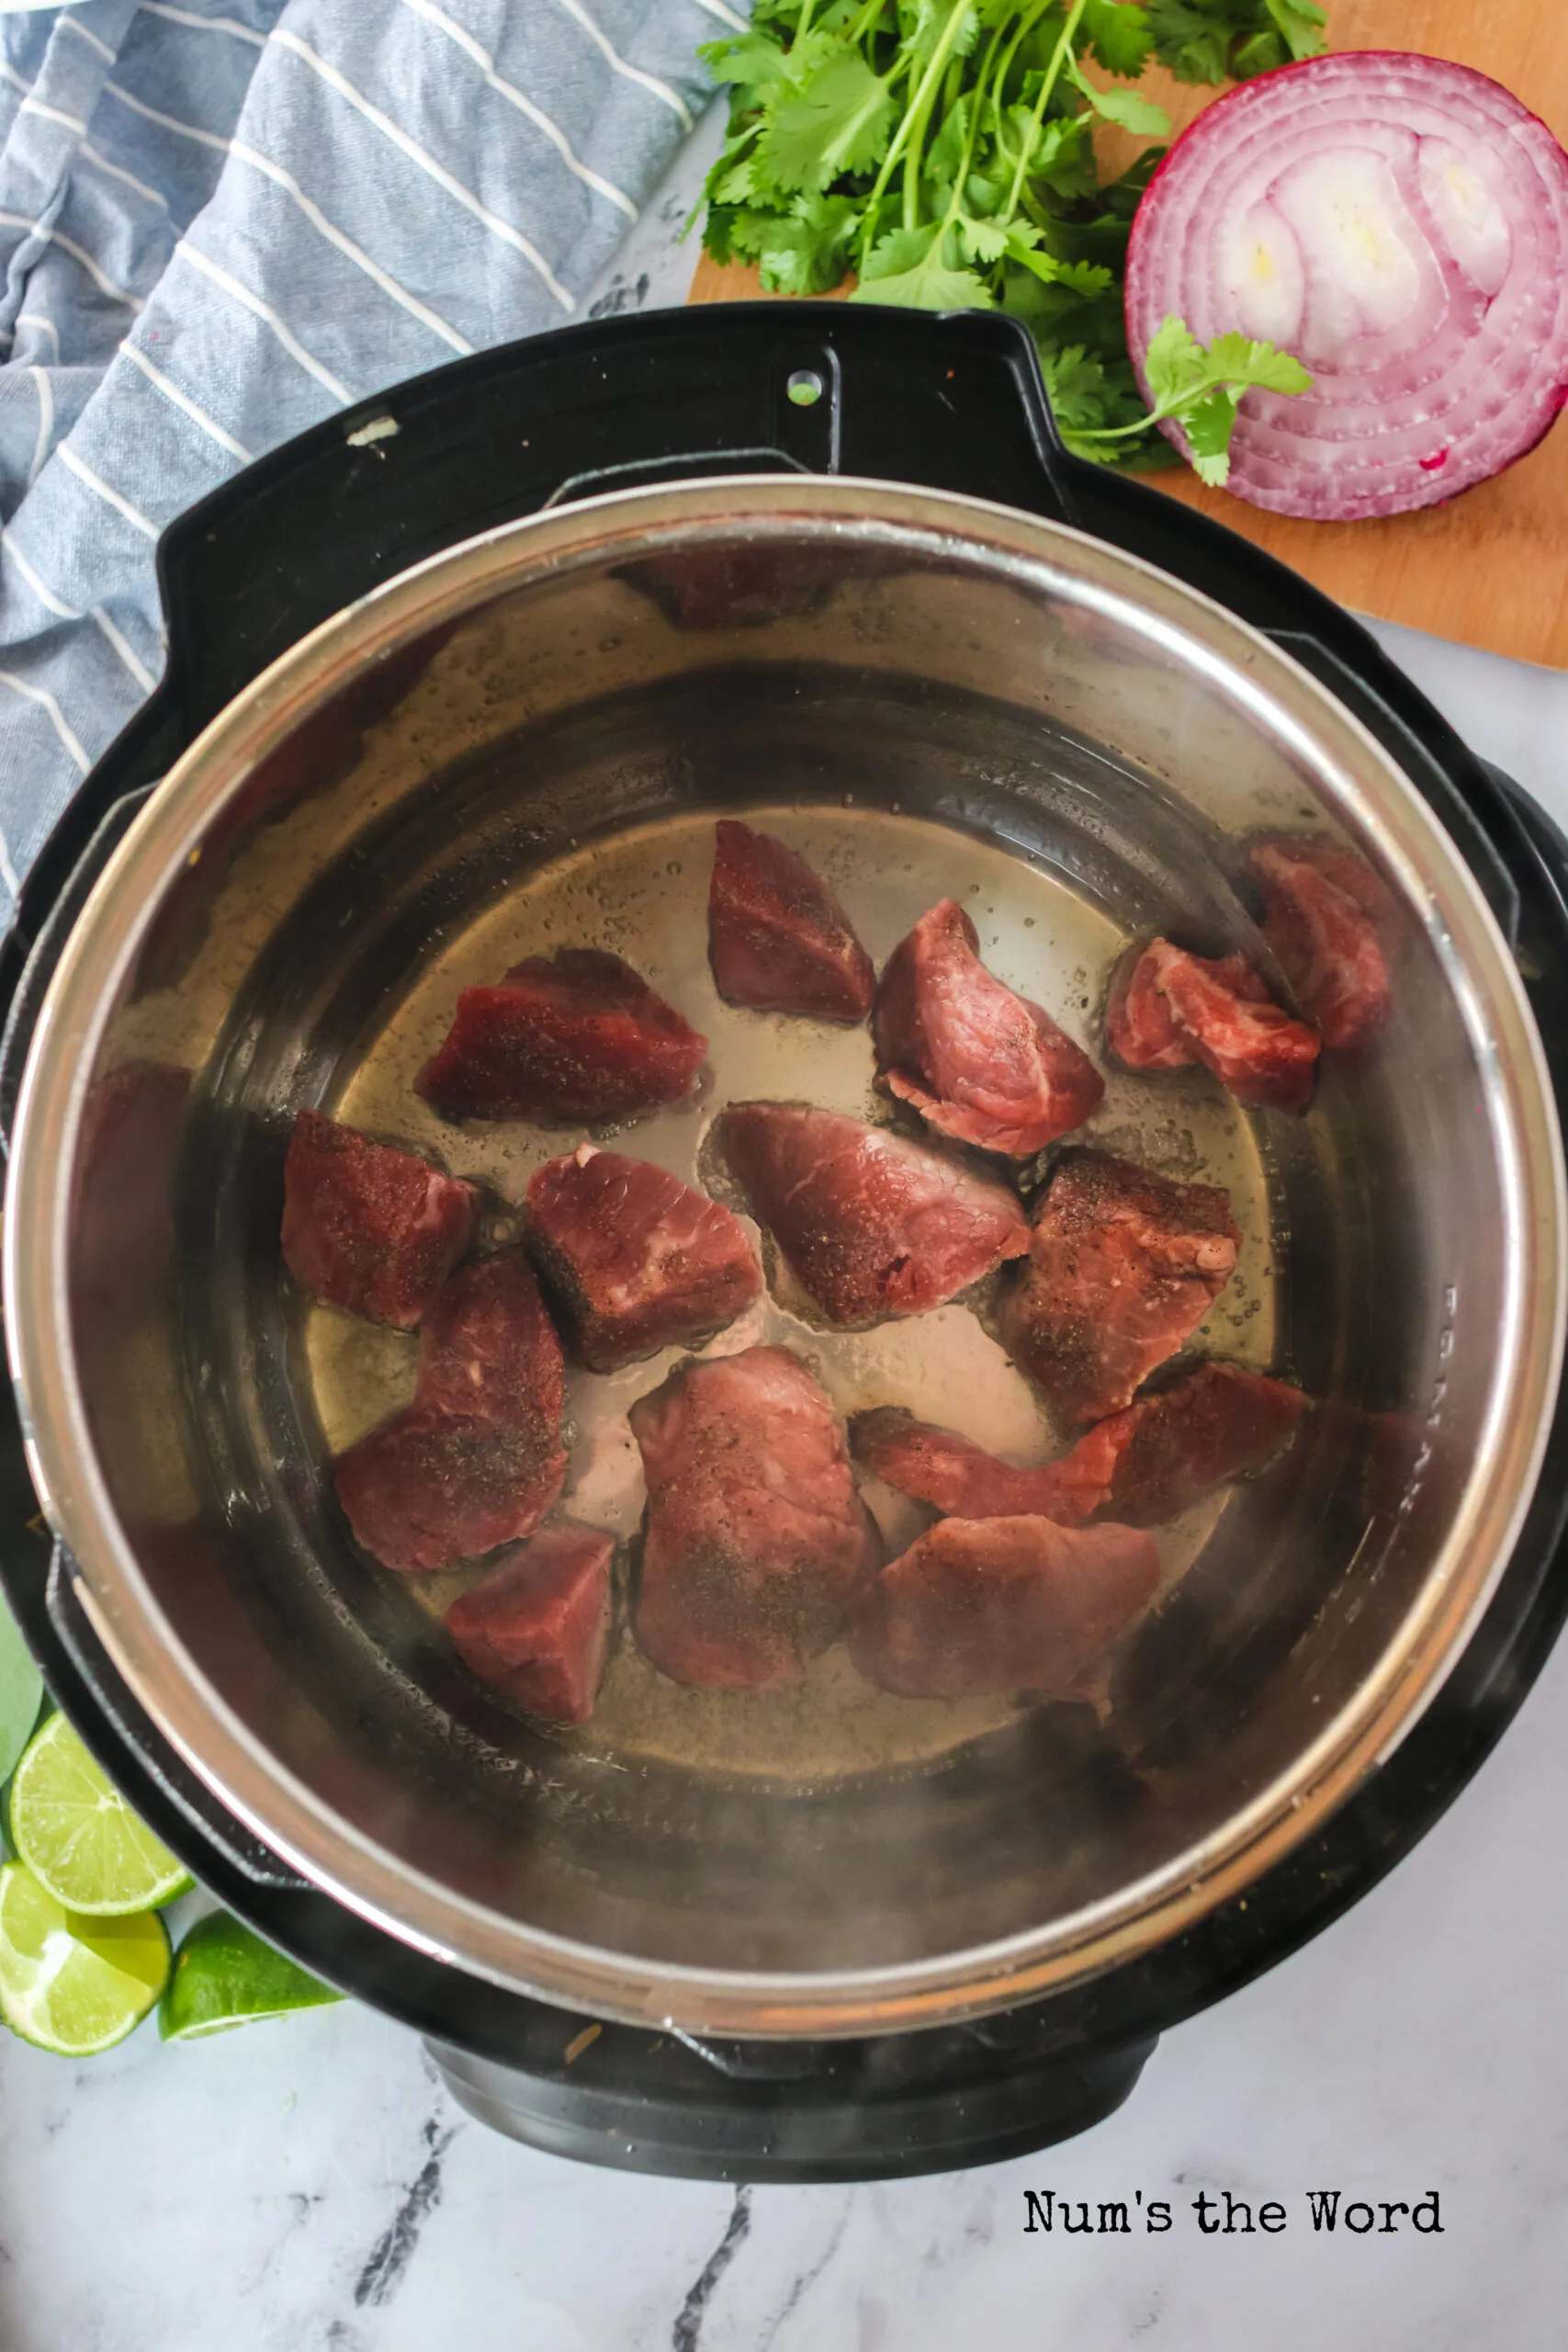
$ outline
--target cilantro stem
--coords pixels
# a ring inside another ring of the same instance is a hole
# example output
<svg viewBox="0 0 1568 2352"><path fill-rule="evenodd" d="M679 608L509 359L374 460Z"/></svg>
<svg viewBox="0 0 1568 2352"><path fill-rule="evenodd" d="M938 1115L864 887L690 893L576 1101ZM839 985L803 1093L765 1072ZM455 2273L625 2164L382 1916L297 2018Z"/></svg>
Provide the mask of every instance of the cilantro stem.
<svg viewBox="0 0 1568 2352"><path fill-rule="evenodd" d="M940 249L949 229L966 211L965 193L983 110L986 84L1001 36L999 24L992 33L982 65L975 94L975 104L965 132L963 153L955 174L953 187L948 208L938 232L937 243Z"/></svg>
<svg viewBox="0 0 1568 2352"><path fill-rule="evenodd" d="M995 76L991 93L994 134L999 154L1005 161L1006 146L1002 112L1002 96L1013 61L1023 40L1054 4L1054 0L1035 0L1035 4L1024 10Z"/></svg>
<svg viewBox="0 0 1568 2352"><path fill-rule="evenodd" d="M921 145L931 99L944 70L949 53L969 6L969 0L955 0L943 29L879 170L866 204L860 254L862 275L874 240L880 205L894 170L911 143ZM906 182L906 210L908 207L908 178ZM1085 0L1077 0L1080 12Z"/></svg>
<svg viewBox="0 0 1568 2352"><path fill-rule="evenodd" d="M1238 395L1251 387L1235 379L1210 373L1163 399L1138 419L1122 426L1074 430L1074 439L1099 440L1120 438L1141 433L1191 406L1195 406L1216 390L1228 389Z"/></svg>
<svg viewBox="0 0 1568 2352"><path fill-rule="evenodd" d="M1033 107L1030 134L1021 142L1006 210L1010 217L1017 211L1028 159L1043 121L1045 109L1070 51L1088 0L1073 0L1044 74Z"/></svg>
<svg viewBox="0 0 1568 2352"><path fill-rule="evenodd" d="M1162 416L1173 413L1171 409L1147 412L1143 417L1128 424L1117 427L1084 428L1075 426L1071 429L1073 441L1115 439L1143 433L1157 423Z"/></svg>

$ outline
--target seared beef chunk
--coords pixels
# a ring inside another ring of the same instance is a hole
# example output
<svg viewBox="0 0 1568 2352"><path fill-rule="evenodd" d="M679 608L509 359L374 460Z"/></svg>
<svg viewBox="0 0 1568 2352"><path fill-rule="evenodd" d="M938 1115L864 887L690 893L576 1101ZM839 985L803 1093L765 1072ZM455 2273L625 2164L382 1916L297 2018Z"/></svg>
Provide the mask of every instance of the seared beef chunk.
<svg viewBox="0 0 1568 2352"><path fill-rule="evenodd" d="M1316 1032L1273 1002L1263 982L1239 955L1213 962L1182 951L1158 938L1125 959L1113 982L1106 1016L1107 1045L1124 1064L1136 1069L1168 1069L1201 1062L1213 1071L1235 1099L1247 1106L1303 1109L1310 1098L1320 1040Z"/></svg>
<svg viewBox="0 0 1568 2352"><path fill-rule="evenodd" d="M468 1265L452 1277L432 1303L424 1320L415 1402L419 1405L520 1426L538 1421L558 1431L565 1390L561 1348L525 1250L515 1247Z"/></svg>
<svg viewBox="0 0 1568 2352"><path fill-rule="evenodd" d="M852 1118L797 1104L759 1102L729 1105L717 1125L721 1148L795 1275L830 1320L850 1324L921 1312L942 1304L1029 1246L1028 1227L1013 1193L955 1166L933 1151Z"/></svg>
<svg viewBox="0 0 1568 2352"><path fill-rule="evenodd" d="M552 958L531 956L510 970L499 984L464 989L452 1027L441 1048L418 1074L416 1088L445 1118L594 1120L628 1116L684 1097L706 1052L706 1042L619 956L596 949L559 949Z"/></svg>
<svg viewBox="0 0 1568 2352"><path fill-rule="evenodd" d="M929 1504L943 1514L971 1520L1038 1514L1065 1526L1077 1526L1093 1515L1105 1500L1107 1482L1098 1464L1080 1459L1089 1440L1058 1461L1030 1468L1017 1468L954 1432L922 1422L900 1408L882 1408L854 1415L849 1427L854 1458L897 1490Z"/></svg>
<svg viewBox="0 0 1568 2352"><path fill-rule="evenodd" d="M886 1690L908 1696L949 1699L1026 1690L1048 1694L1064 1690L1100 1657L1152 1598L1158 1581L1157 1552L1150 1536L1122 1526L1070 1531L1040 1515L976 1520L942 1519L873 1581L855 1610L851 1631L851 1653L862 1673Z"/></svg>
<svg viewBox="0 0 1568 2352"><path fill-rule="evenodd" d="M558 1496L564 1480L566 1457L527 1430L415 1405L378 1426L337 1459L334 1475L338 1497L359 1542L387 1566L406 1574L435 1572L532 1533Z"/></svg>
<svg viewBox="0 0 1568 2352"><path fill-rule="evenodd" d="M1117 1521L1147 1526L1171 1519L1213 1488L1256 1468L1279 1451L1294 1431L1308 1401L1300 1390L1266 1375L1230 1365L1211 1363L1157 1394L1141 1400L1089 1430L1073 1453L1085 1457L1086 1484L1092 1456L1100 1459L1107 1481L1100 1510Z"/></svg>
<svg viewBox="0 0 1568 2352"><path fill-rule="evenodd" d="M1302 840L1257 845L1248 861L1262 888L1267 910L1263 932L1303 1008L1330 1048L1352 1048L1364 1043L1384 1023L1390 1008L1389 973L1376 923L1387 922L1394 906L1389 892L1364 860L1326 841Z"/></svg>
<svg viewBox="0 0 1568 2352"><path fill-rule="evenodd" d="M958 903L948 898L927 912L895 950L880 980L874 1023L880 1070L886 1090L911 1104L931 1125L959 1140L1021 1159L1032 1156L1089 1118L1103 1096L1104 1082L1089 1059L1041 1007L1019 996L990 973L979 958L976 929Z"/></svg>
<svg viewBox="0 0 1568 2352"><path fill-rule="evenodd" d="M1203 1495L1268 1461L1291 1437L1307 1403L1303 1392L1266 1375L1230 1365L1212 1364L1092 1426L1067 1453L1038 1467L1017 1468L955 1433L919 1421L901 1408L883 1408L853 1416L849 1432L855 1459L900 1492L930 1504L944 1515L972 1520L1032 1514L1075 1528L1099 1516L1134 1526L1155 1525L1175 1517Z"/></svg>
<svg viewBox="0 0 1568 2352"><path fill-rule="evenodd" d="M478 1204L476 1190L412 1155L381 1144L309 1108L298 1115L286 1161L282 1246L285 1261L295 1280L322 1302L389 1326L414 1326L471 1238Z"/></svg>
<svg viewBox="0 0 1568 2352"><path fill-rule="evenodd" d="M1224 1188L1178 1183L1132 1162L1084 1148L1065 1154L1036 1215L1028 1266L1004 1296L998 1313L998 1331L1010 1354L1043 1387L1055 1410L1070 1422L1095 1420L1126 1407L1143 1380L1183 1344L1232 1276L1240 1239Z"/></svg>
<svg viewBox="0 0 1568 2352"><path fill-rule="evenodd" d="M678 1681L703 1688L761 1688L794 1682L842 1630L847 1609L877 1564L876 1532L859 1496L830 1403L806 1365L784 1348L764 1347L688 1365L633 1407L629 1420L643 1458L649 1498L635 1624L638 1642L653 1664Z"/></svg>
<svg viewBox="0 0 1568 2352"><path fill-rule="evenodd" d="M484 1579L453 1602L444 1620L464 1661L478 1677L545 1720L579 1724L590 1717L603 1676L611 1625L611 1573L615 1538L596 1529L565 1521L541 1531L528 1542L504 1554Z"/></svg>
<svg viewBox="0 0 1568 2352"><path fill-rule="evenodd" d="M858 1023L870 1010L874 984L874 967L837 899L798 854L779 841L733 820L718 821L709 901L709 956L719 994L734 1004Z"/></svg>
<svg viewBox="0 0 1568 2352"><path fill-rule="evenodd" d="M561 1491L567 1462L559 1442L564 1378L560 1348L525 1254L515 1250L479 1261L453 1277L425 1312L416 1398L339 1457L334 1475L340 1501L360 1543L386 1565L405 1573L432 1572L533 1533Z"/></svg>
<svg viewBox="0 0 1568 2352"><path fill-rule="evenodd" d="M527 1190L530 1242L581 1358L594 1371L609 1372L675 1342L696 1343L731 1322L761 1294L762 1275L745 1227L732 1212L655 1165L584 1145L576 1153L553 1160L533 1176Z"/></svg>

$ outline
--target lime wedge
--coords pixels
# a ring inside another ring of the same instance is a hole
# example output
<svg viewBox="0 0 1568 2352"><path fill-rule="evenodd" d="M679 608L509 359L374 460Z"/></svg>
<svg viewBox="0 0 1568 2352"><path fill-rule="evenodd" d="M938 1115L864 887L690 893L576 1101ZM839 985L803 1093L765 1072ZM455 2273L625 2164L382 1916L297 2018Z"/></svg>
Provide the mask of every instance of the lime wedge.
<svg viewBox="0 0 1568 2352"><path fill-rule="evenodd" d="M159 2029L164 2041L193 2041L239 2027L333 2003L344 1997L279 1953L231 1915L219 1911L196 1923L182 1940L160 2006Z"/></svg>
<svg viewBox="0 0 1568 2352"><path fill-rule="evenodd" d="M0 1597L0 1783L9 1776L33 1731L44 1693L40 1676L3 1600Z"/></svg>
<svg viewBox="0 0 1568 2352"><path fill-rule="evenodd" d="M168 1935L156 1913L113 1919L83 1917L67 1910L19 1863L0 1864L0 2016L21 2039L55 2054L81 2058L107 2050L128 2036L154 2006L167 1980L170 1965Z"/></svg>
<svg viewBox="0 0 1568 2352"><path fill-rule="evenodd" d="M154 1907L188 1890L193 1883L180 1860L157 1840L118 1793L63 1715L56 1713L36 1732L16 1770L11 1790L8 1826L12 1848L45 1890L72 1911L96 1917L120 1917Z"/></svg>

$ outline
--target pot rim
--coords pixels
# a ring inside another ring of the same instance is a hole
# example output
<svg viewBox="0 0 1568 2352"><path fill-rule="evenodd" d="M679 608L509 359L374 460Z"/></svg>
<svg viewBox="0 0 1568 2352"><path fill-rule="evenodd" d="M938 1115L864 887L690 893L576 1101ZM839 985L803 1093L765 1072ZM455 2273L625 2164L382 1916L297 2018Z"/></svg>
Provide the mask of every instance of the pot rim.
<svg viewBox="0 0 1568 2352"><path fill-rule="evenodd" d="M1166 572L1070 527L980 499L852 478L758 475L612 492L501 526L424 560L320 625L220 712L162 781L112 856L72 930L39 1014L18 1099L6 1184L3 1278L7 1347L31 1474L47 1514L75 1565L75 1591L111 1661L155 1726L224 1807L312 1884L406 1944L509 1989L607 2018L746 2036L853 2035L900 2030L994 2010L1078 1983L1161 1944L1283 1860L1408 1733L1458 1658L1501 1577L1535 1488L1559 1384L1568 1300L1568 1208L1561 1134L1540 1040L1508 947L1468 867L1424 799L1360 722L1273 641ZM1049 1927L919 1962L821 1975L746 1973L632 1958L543 1931L463 1897L395 1859L334 1814L268 1751L199 1671L143 1579L94 1454L72 1350L67 1306L68 1203L55 1171L73 1163L83 1104L108 1007L141 943L158 891L264 759L355 673L443 623L526 582L742 531L818 537L826 529L917 554L963 557L1061 592L1201 671L1230 705L1310 758L1319 787L1400 876L1459 1001L1486 1084L1509 1229L1505 1316L1477 1455L1445 1542L1381 1664L1299 1758L1221 1826L1167 1864Z"/></svg>

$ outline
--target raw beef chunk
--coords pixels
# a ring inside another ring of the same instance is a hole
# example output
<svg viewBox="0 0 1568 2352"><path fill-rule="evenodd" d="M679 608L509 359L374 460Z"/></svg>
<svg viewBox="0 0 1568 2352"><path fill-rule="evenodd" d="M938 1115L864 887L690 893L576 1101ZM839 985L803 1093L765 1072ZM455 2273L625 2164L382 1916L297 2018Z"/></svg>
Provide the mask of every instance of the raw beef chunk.
<svg viewBox="0 0 1568 2352"><path fill-rule="evenodd" d="M976 928L961 906L948 898L927 912L895 950L880 980L874 1023L880 1070L886 1090L911 1104L930 1125L959 1140L1018 1158L1032 1156L1089 1118L1103 1096L1104 1082L1089 1059L1041 1007L1019 996L990 973L978 957Z"/></svg>
<svg viewBox="0 0 1568 2352"><path fill-rule="evenodd" d="M339 1498L359 1542L387 1566L405 1573L432 1572L532 1534L560 1493L567 1462L559 1442L564 1378L560 1348L525 1254L513 1250L477 1262L452 1278L426 1311L413 1405L389 1419L339 1458L334 1474Z"/></svg>
<svg viewBox="0 0 1568 2352"><path fill-rule="evenodd" d="M288 1270L315 1298L380 1323L405 1329L414 1325L471 1238L478 1205L476 1190L414 1156L381 1144L309 1108L298 1116L286 1161L282 1249Z"/></svg>
<svg viewBox="0 0 1568 2352"><path fill-rule="evenodd" d="M876 1577L856 1607L851 1632L851 1653L863 1674L886 1690L911 1697L949 1699L1029 1690L1048 1694L1065 1690L1099 1658L1152 1598L1158 1581L1157 1553L1149 1535L1120 1526L1072 1531L1037 1514L980 1520L943 1519Z"/></svg>
<svg viewBox="0 0 1568 2352"><path fill-rule="evenodd" d="M501 1558L483 1581L456 1600L444 1620L465 1663L477 1676L542 1719L581 1723L591 1715L604 1666L611 1626L611 1573L615 1538L598 1530L569 1522L547 1528Z"/></svg>
<svg viewBox="0 0 1568 2352"><path fill-rule="evenodd" d="M1213 1071L1235 1099L1250 1107L1303 1108L1311 1095L1314 1063L1322 1044L1315 1031L1274 1003L1262 981L1238 955L1216 962L1183 952L1159 939L1126 957L1112 985L1106 1019L1108 1046L1133 1069L1168 1069L1201 1062Z"/></svg>
<svg viewBox="0 0 1568 2352"><path fill-rule="evenodd" d="M733 1003L761 1009L859 1023L870 1010L874 986L874 968L839 901L807 864L784 843L733 820L718 821L709 901L709 953L719 994Z"/></svg>
<svg viewBox="0 0 1568 2352"><path fill-rule="evenodd" d="M1184 1344L1232 1276L1240 1239L1224 1188L1179 1183L1121 1159L1087 1148L1065 1154L1036 1215L1028 1265L998 1309L998 1333L1012 1357L1041 1385L1055 1412L1072 1422L1095 1420L1126 1407L1143 1380Z"/></svg>
<svg viewBox="0 0 1568 2352"><path fill-rule="evenodd" d="M1352 1048L1364 1043L1385 1023L1391 1004L1388 966L1376 925L1393 913L1393 899L1370 866L1353 854L1326 842L1304 840L1257 845L1248 861L1261 887L1267 910L1263 931L1300 1002L1329 1048Z"/></svg>
<svg viewBox="0 0 1568 2352"><path fill-rule="evenodd" d="M443 1117L586 1121L628 1116L684 1097L707 1050L706 1040L617 956L595 949L559 949L552 958L533 956L515 967L497 984L463 989L452 1027L441 1048L418 1074L416 1088Z"/></svg>
<svg viewBox="0 0 1568 2352"><path fill-rule="evenodd" d="M635 1623L637 1640L656 1667L680 1682L705 1688L761 1688L794 1682L842 1630L848 1606L877 1564L878 1538L856 1488L830 1403L807 1368L784 1348L766 1347L689 1365L634 1406L629 1419L643 1461L649 1497Z"/></svg>
<svg viewBox="0 0 1568 2352"><path fill-rule="evenodd" d="M1308 1403L1302 1391L1262 1374L1213 1363L1161 1392L1139 1401L1089 1431L1062 1466L1082 1455L1087 1487L1094 1459L1101 1461L1107 1484L1100 1509L1111 1519L1134 1525L1155 1525L1176 1516L1212 1489L1261 1465L1289 1440Z"/></svg>
<svg viewBox="0 0 1568 2352"><path fill-rule="evenodd" d="M746 1229L734 1213L654 1165L586 1145L536 1171L527 1190L530 1243L581 1358L594 1371L609 1372L675 1342L694 1344L729 1324L762 1293L762 1274Z"/></svg>
<svg viewBox="0 0 1568 2352"><path fill-rule="evenodd" d="M1032 1468L1017 1468L954 1432L922 1422L900 1408L882 1408L854 1415L850 1425L851 1446L856 1460L897 1490L929 1504L944 1515L971 1519L1038 1515L1072 1527L1090 1518L1106 1499L1108 1479L1100 1464L1084 1456L1089 1439L1061 1460Z"/></svg>
<svg viewBox="0 0 1568 2352"><path fill-rule="evenodd" d="M721 1148L792 1269L819 1307L834 1322L851 1324L916 1313L937 1306L1029 1246L1028 1226L1011 1191L962 1170L931 1150L849 1117L797 1104L760 1102L730 1105L717 1123Z"/></svg>

